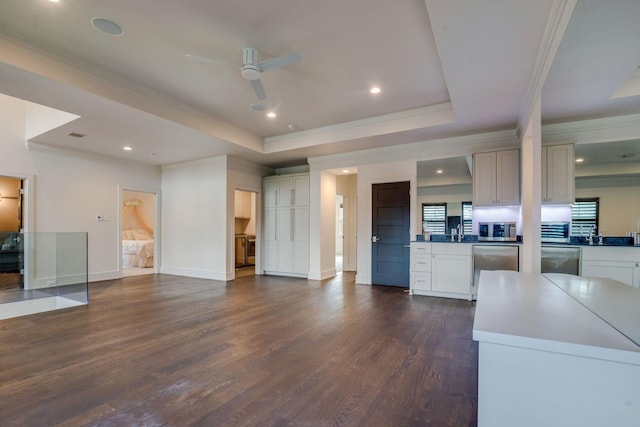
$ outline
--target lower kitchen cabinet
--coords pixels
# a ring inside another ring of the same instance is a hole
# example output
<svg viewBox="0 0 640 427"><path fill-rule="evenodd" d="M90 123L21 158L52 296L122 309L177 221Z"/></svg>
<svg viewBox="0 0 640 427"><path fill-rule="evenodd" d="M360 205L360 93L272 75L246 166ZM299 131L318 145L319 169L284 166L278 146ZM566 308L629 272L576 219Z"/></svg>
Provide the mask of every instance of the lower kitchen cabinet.
<svg viewBox="0 0 640 427"><path fill-rule="evenodd" d="M428 248L422 253L417 252L420 243L412 243L411 293L417 295L424 295L466 299L471 299L471 282L472 278L471 257L472 245L464 243L430 243ZM424 262L424 268L420 262L424 259L424 255L429 256L430 262ZM431 253L424 253L429 249Z"/></svg>
<svg viewBox="0 0 640 427"><path fill-rule="evenodd" d="M636 288L640 288L640 248L630 247L590 247L582 247L582 252L581 275L587 277L610 278Z"/></svg>
<svg viewBox="0 0 640 427"><path fill-rule="evenodd" d="M431 244L427 242L412 242L410 250L410 293L419 295L431 291Z"/></svg>

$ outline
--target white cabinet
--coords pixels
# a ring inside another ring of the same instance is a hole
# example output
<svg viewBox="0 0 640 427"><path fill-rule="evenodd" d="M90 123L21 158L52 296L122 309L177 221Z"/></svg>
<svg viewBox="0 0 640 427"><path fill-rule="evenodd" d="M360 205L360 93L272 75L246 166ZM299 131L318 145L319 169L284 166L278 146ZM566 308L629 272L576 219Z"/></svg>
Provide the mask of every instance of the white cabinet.
<svg viewBox="0 0 640 427"><path fill-rule="evenodd" d="M621 282L636 288L640 288L640 248L634 247L589 247L582 247L581 276L590 277L610 278Z"/></svg>
<svg viewBox="0 0 640 427"><path fill-rule="evenodd" d="M411 244L411 286L410 290L413 295L423 295L465 299L471 299L471 284L472 280L471 257L472 245L464 243L421 243L417 242Z"/></svg>
<svg viewBox="0 0 640 427"><path fill-rule="evenodd" d="M420 295L431 290L431 264L432 256L431 243L425 242L412 242L410 250L410 293L413 295Z"/></svg>
<svg viewBox="0 0 640 427"><path fill-rule="evenodd" d="M265 178L263 183L265 196L263 240L264 244L263 258L264 270L267 274L289 275L300 277L307 277L309 268L309 174L297 174Z"/></svg>
<svg viewBox="0 0 640 427"><path fill-rule="evenodd" d="M542 197L542 203L549 204L572 204L575 200L574 170L575 164L573 144L566 144L562 145L558 145L542 147L541 157L542 169L541 179Z"/></svg>
<svg viewBox="0 0 640 427"><path fill-rule="evenodd" d="M497 152L480 153L473 155L473 206L511 206L520 204L520 154L519 150L506 150Z"/></svg>

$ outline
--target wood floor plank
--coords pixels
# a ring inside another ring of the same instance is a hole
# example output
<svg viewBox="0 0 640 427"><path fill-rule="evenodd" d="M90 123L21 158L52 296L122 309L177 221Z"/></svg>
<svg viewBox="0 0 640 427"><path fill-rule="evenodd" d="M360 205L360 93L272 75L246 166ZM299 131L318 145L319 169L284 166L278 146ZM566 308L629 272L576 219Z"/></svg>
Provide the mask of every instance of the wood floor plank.
<svg viewBox="0 0 640 427"><path fill-rule="evenodd" d="M398 288L356 285L351 272L323 282L281 277L249 276L228 282L164 275L137 276L90 284L90 305L0 321L0 426L86 426L157 425L165 426L284 425L398 425L475 426L477 417L477 346L471 339L474 306L473 302L423 297L411 297Z"/></svg>

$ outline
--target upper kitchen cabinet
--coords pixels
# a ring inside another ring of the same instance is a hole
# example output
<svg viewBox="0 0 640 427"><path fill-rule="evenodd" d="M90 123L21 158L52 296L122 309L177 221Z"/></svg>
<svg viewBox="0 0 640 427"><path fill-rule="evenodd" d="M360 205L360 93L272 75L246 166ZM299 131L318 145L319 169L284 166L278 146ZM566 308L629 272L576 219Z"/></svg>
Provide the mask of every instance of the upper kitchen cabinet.
<svg viewBox="0 0 640 427"><path fill-rule="evenodd" d="M251 219L252 205L252 193L243 191L235 190L235 218L242 219Z"/></svg>
<svg viewBox="0 0 640 427"><path fill-rule="evenodd" d="M520 154L519 150L506 150L496 152L480 153L473 155L473 206L511 206L520 204Z"/></svg>
<svg viewBox="0 0 640 427"><path fill-rule="evenodd" d="M546 146L542 147L541 159L542 169L541 179L542 199L542 204L571 204L575 202L574 159L574 148L573 144L564 144L560 145Z"/></svg>

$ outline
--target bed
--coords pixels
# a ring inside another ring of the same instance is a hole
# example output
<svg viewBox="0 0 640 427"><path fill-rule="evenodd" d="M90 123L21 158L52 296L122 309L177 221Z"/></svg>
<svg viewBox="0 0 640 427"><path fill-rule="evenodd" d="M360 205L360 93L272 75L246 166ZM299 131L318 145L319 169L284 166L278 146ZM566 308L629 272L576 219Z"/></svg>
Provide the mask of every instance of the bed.
<svg viewBox="0 0 640 427"><path fill-rule="evenodd" d="M142 229L123 230L122 251L122 263L123 267L131 267L146 268L153 267L154 257L154 241L152 236L146 231Z"/></svg>

